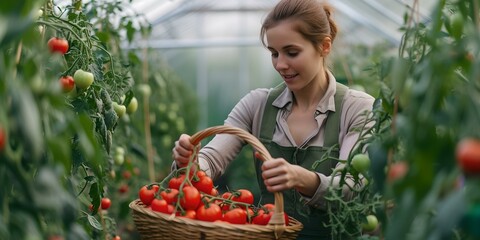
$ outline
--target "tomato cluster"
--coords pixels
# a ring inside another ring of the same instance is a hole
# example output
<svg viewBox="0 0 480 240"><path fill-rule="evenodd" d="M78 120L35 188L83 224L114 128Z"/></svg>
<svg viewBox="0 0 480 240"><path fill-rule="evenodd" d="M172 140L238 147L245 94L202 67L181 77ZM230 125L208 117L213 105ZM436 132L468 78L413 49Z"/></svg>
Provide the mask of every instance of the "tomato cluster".
<svg viewBox="0 0 480 240"><path fill-rule="evenodd" d="M187 178L185 171L178 171L174 173L172 177L164 180L165 184L157 183L146 185L140 188L139 193L139 198L142 203L147 206L153 211L168 214L173 214L178 217L182 217L196 220L212 222L225 222L233 224L250 224L267 225L274 211L274 204L266 204L262 206L254 206L254 195L248 189L242 189L230 191L219 194L217 189L214 187L213 180L202 170L191 171ZM285 222L287 226L289 222L288 215L285 212Z"/></svg>

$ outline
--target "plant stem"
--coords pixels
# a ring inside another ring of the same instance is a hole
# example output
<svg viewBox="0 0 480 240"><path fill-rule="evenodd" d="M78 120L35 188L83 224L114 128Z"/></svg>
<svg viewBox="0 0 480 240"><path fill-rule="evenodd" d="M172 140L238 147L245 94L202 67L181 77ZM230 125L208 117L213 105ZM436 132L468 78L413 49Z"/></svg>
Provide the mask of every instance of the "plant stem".
<svg viewBox="0 0 480 240"><path fill-rule="evenodd" d="M149 97L145 94L143 95L144 109L144 127L146 144L149 175L150 182L154 182L155 181L154 158L153 160L154 155L151 137L150 118L149 101ZM143 81L148 85L148 57L147 48L145 47L142 52L143 52L143 66L142 73Z"/></svg>

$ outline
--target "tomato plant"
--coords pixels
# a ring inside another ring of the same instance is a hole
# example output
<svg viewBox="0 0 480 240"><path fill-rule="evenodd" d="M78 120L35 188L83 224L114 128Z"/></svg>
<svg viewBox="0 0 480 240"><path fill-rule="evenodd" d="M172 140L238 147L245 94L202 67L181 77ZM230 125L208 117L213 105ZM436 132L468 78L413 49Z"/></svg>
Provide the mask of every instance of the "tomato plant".
<svg viewBox="0 0 480 240"><path fill-rule="evenodd" d="M68 51L69 47L68 41L65 39L57 37L53 37L48 40L47 44L49 48L50 52L55 53L59 53L63 55L64 54Z"/></svg>
<svg viewBox="0 0 480 240"><path fill-rule="evenodd" d="M480 140L472 138L466 138L461 140L458 144L456 148L456 158L459 165L462 170L467 174L471 174L480 175Z"/></svg>

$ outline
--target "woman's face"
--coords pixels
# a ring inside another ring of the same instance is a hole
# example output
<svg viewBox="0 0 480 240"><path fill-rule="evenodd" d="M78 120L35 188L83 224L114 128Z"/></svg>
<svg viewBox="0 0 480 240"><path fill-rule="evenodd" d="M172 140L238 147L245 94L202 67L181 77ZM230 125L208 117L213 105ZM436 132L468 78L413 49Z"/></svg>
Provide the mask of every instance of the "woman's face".
<svg viewBox="0 0 480 240"><path fill-rule="evenodd" d="M282 77L289 89L293 91L300 90L308 86L315 81L325 81L325 77L322 57L310 41L306 40L301 34L294 29L295 25L295 21L284 21L266 31L266 38L267 46L271 53L272 62L273 66Z"/></svg>

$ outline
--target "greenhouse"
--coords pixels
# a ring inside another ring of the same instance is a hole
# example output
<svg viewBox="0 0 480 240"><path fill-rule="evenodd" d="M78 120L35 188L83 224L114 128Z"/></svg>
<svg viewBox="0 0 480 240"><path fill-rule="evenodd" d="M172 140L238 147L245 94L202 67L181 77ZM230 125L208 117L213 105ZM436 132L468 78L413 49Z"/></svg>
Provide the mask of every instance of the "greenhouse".
<svg viewBox="0 0 480 240"><path fill-rule="evenodd" d="M393 240L480 239L480 59L480 0L114 0L19 0L2 2L0 8L0 181L4 186L0 191L0 239L56 240L71 239L133 240L142 239L383 239Z"/></svg>

